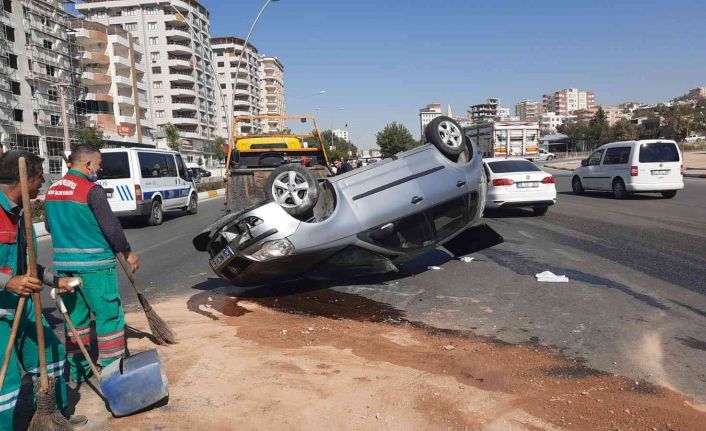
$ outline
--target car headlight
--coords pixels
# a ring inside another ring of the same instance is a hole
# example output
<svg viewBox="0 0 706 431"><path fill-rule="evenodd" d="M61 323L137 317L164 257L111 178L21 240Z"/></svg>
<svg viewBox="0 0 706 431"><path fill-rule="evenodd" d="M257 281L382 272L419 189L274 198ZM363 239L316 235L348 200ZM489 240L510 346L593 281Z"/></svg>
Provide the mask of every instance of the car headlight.
<svg viewBox="0 0 706 431"><path fill-rule="evenodd" d="M280 239L278 240L268 241L264 243L258 251L249 256L251 259L262 262L290 255L294 253L294 246L288 239Z"/></svg>

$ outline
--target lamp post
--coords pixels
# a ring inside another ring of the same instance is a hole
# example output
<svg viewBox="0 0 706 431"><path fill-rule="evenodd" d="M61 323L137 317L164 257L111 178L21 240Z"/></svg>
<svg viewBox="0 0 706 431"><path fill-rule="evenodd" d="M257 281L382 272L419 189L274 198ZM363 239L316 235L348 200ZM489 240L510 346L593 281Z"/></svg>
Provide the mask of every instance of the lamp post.
<svg viewBox="0 0 706 431"><path fill-rule="evenodd" d="M253 22L246 37L245 41L240 53L237 64L236 69L236 80L235 85L237 88L237 81L239 77L239 73L244 53L247 48L250 37L260 17L264 11L271 2L275 2L280 0L266 0ZM228 131L230 137L233 117L233 100L230 100L229 103L230 110L230 114L227 119L228 123Z"/></svg>

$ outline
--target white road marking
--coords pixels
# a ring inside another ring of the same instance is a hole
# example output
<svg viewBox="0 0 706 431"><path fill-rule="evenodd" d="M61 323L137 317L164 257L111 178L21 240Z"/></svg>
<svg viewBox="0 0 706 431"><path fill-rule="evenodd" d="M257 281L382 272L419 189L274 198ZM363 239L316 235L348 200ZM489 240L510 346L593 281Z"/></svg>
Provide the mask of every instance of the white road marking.
<svg viewBox="0 0 706 431"><path fill-rule="evenodd" d="M519 233L524 236L531 239L535 239L535 237L523 231L519 230L518 229L518 233Z"/></svg>

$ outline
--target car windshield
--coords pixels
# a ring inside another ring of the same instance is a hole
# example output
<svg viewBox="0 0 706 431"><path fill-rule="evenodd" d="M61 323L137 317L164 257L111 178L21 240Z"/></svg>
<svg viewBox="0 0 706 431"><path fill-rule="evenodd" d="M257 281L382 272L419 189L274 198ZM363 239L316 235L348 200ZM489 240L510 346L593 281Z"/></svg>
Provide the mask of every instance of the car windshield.
<svg viewBox="0 0 706 431"><path fill-rule="evenodd" d="M497 173L525 172L538 171L542 171L532 163L526 160L504 160L502 161L488 162L487 164L492 172Z"/></svg>
<svg viewBox="0 0 706 431"><path fill-rule="evenodd" d="M102 153L102 163L101 170L99 173L99 179L107 180L110 179L123 179L130 178L130 172L128 160L128 154L125 152L118 152L114 153Z"/></svg>
<svg viewBox="0 0 706 431"><path fill-rule="evenodd" d="M654 143L642 144L640 148L639 162L644 163L678 162L680 161L679 153L675 144L671 143L657 142L659 143Z"/></svg>

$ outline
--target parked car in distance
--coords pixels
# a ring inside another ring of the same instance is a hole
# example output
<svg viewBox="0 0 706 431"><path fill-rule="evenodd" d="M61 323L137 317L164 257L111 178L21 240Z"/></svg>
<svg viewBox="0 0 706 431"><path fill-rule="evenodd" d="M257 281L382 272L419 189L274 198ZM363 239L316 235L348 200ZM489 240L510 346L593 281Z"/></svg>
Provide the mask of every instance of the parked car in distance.
<svg viewBox="0 0 706 431"><path fill-rule="evenodd" d="M178 152L165 150L140 148L101 149L102 161L102 169L99 173L97 182L106 190L110 207L118 218L141 217L148 225L160 225L163 220L163 212L167 210L183 210L190 214L197 214L198 195L191 175Z"/></svg>
<svg viewBox="0 0 706 431"><path fill-rule="evenodd" d="M528 160L516 158L491 158L483 160L488 182L488 189L486 201L486 208L532 208L535 214L540 216L546 214L548 207L556 203L556 192L554 176L544 171Z"/></svg>
<svg viewBox="0 0 706 431"><path fill-rule="evenodd" d="M538 152L538 156L534 159L536 160L541 161L548 161L552 160L556 158L556 155L542 148L540 148Z"/></svg>
<svg viewBox="0 0 706 431"><path fill-rule="evenodd" d="M572 188L575 194L581 194L586 190L596 190L611 191L616 199L624 199L632 193L654 192L661 193L664 198L672 198L684 187L682 155L675 141L657 139L653 140L628 141L605 144L593 152L587 159L583 160L581 166L575 169L572 178Z"/></svg>
<svg viewBox="0 0 706 431"><path fill-rule="evenodd" d="M202 178L209 177L213 176L211 172L197 165L193 167L193 163L187 163L187 167L191 175L196 182Z"/></svg>
<svg viewBox="0 0 706 431"><path fill-rule="evenodd" d="M479 149L466 138L457 122L442 115L431 122L425 135L431 142L381 161L337 176L316 178L309 169L297 163L283 164L273 171L265 186L266 201L246 209L225 215L193 239L196 250L209 252L211 268L220 276L236 285L254 285L302 277L334 278L395 272L399 263L443 244L450 250L455 239L465 232L473 239L483 238L479 231L490 231L502 243L502 238L485 225L479 225L483 212L487 186ZM464 244L472 242L462 238Z"/></svg>

